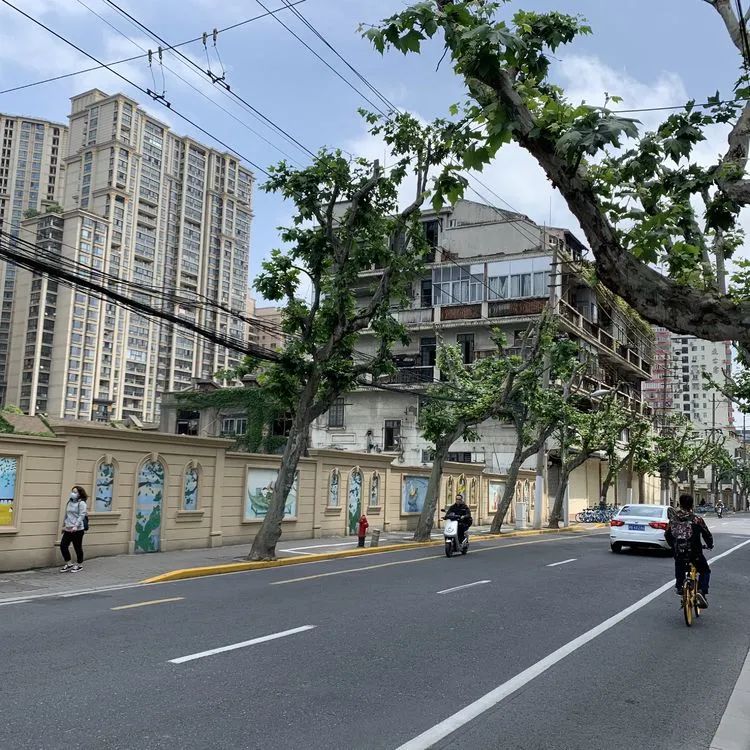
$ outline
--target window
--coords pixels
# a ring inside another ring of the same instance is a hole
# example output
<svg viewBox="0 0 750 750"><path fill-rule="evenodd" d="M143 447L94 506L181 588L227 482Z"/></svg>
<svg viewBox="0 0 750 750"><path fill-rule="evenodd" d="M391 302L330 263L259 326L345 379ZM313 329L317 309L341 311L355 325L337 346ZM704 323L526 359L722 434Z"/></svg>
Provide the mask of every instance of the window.
<svg viewBox="0 0 750 750"><path fill-rule="evenodd" d="M488 283L490 290L488 296L490 300L501 299L508 299L508 276L503 276L501 277L490 277Z"/></svg>
<svg viewBox="0 0 750 750"><path fill-rule="evenodd" d="M474 360L474 333L457 334L457 343L461 352L464 364L471 364Z"/></svg>
<svg viewBox="0 0 750 750"><path fill-rule="evenodd" d="M472 463L472 453L463 451L464 452L448 452L447 460L451 462L464 463Z"/></svg>
<svg viewBox="0 0 750 750"><path fill-rule="evenodd" d="M547 295L549 291L548 287L549 285L549 274L545 272L535 272L533 276L533 284L534 286L533 293L535 297L541 297Z"/></svg>
<svg viewBox="0 0 750 750"><path fill-rule="evenodd" d="M328 428L340 428L344 427L344 413L345 405L344 398L342 397L335 400L328 412Z"/></svg>
<svg viewBox="0 0 750 750"><path fill-rule="evenodd" d="M191 411L181 410L177 412L176 427L176 434L197 436L199 429L199 421L200 413L197 411Z"/></svg>
<svg viewBox="0 0 750 750"><path fill-rule="evenodd" d="M435 367L436 363L436 337L424 337L420 339L420 361L422 367Z"/></svg>
<svg viewBox="0 0 750 750"><path fill-rule="evenodd" d="M432 248L437 248L439 235L439 220L431 220L423 223L427 245Z"/></svg>
<svg viewBox="0 0 750 750"><path fill-rule="evenodd" d="M526 273L524 274L513 274L510 278L510 295L514 298L531 296L531 274Z"/></svg>
<svg viewBox="0 0 750 750"><path fill-rule="evenodd" d="M98 465L95 482L94 512L110 512L112 509L115 469L113 464L103 459Z"/></svg>
<svg viewBox="0 0 750 750"><path fill-rule="evenodd" d="M194 511L198 510L199 469L196 466L190 465L185 470L184 478L183 497L182 509L186 511Z"/></svg>
<svg viewBox="0 0 750 750"><path fill-rule="evenodd" d="M401 420L385 420L384 429L384 451L391 451L398 450L401 446Z"/></svg>
<svg viewBox="0 0 750 750"><path fill-rule="evenodd" d="M485 268L481 265L467 267L452 265L433 269L433 280L434 288L433 297L435 305L449 305L479 302L483 299L482 291L484 282L483 277Z"/></svg>
<svg viewBox="0 0 750 750"><path fill-rule="evenodd" d="M14 527L18 524L15 519L15 515L17 512L16 501L16 481L18 466L18 459L14 457L2 457L0 460L0 528L5 527Z"/></svg>
<svg viewBox="0 0 750 750"><path fill-rule="evenodd" d="M421 280L420 299L420 303L422 308L432 307L433 302L432 287L432 279Z"/></svg>

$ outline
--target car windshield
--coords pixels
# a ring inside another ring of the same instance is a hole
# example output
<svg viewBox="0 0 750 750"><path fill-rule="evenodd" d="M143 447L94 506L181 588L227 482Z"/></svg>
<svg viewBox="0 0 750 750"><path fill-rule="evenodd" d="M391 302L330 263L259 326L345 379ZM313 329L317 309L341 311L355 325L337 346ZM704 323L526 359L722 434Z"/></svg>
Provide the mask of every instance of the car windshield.
<svg viewBox="0 0 750 750"><path fill-rule="evenodd" d="M664 512L663 508L659 506L639 505L629 505L622 508L619 514L621 516L633 516L649 518L661 518Z"/></svg>

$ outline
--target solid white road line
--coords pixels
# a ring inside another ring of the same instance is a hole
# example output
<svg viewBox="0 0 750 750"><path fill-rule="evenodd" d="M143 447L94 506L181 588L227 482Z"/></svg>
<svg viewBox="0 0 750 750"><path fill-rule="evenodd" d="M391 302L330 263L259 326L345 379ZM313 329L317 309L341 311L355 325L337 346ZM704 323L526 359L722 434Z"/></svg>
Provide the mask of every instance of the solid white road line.
<svg viewBox="0 0 750 750"><path fill-rule="evenodd" d="M566 564L577 560L577 558L573 558L550 564L545 567L553 567Z"/></svg>
<svg viewBox="0 0 750 750"><path fill-rule="evenodd" d="M41 594L36 594L0 599L0 605L23 603L40 599L57 598L67 598L102 592L106 592L146 586L153 586L157 584L146 584L138 582L137 583L121 584L97 587L65 593L57 592L49 592Z"/></svg>
<svg viewBox="0 0 750 750"><path fill-rule="evenodd" d="M750 736L750 720L747 709L750 699L750 652L749 652L719 725L710 746L709 750L732 750L732 748L748 747L750 744L745 744ZM745 738L744 742L741 738Z"/></svg>
<svg viewBox="0 0 750 750"><path fill-rule="evenodd" d="M400 746L397 750L426 750L434 745L520 689L566 657L644 607L665 592L675 587L672 579L633 604L553 652L538 662L486 694L448 718L427 730L415 738ZM750 543L749 539L712 558L709 562L714 562L734 552Z"/></svg>
<svg viewBox="0 0 750 750"><path fill-rule="evenodd" d="M454 587L443 590L436 592L438 594L444 594L453 592L459 590L480 585L490 583L490 580L481 580L475 582Z"/></svg>
<svg viewBox="0 0 750 750"><path fill-rule="evenodd" d="M169 663L180 664L221 653L235 650L265 642L278 639L315 628L317 626L311 625L307 625L296 628L260 637L246 641L197 653L169 660Z"/></svg>
<svg viewBox="0 0 750 750"><path fill-rule="evenodd" d="M357 542L348 542L344 543L322 544L283 549L278 550L281 552L296 552L302 550L333 547L352 546L356 546Z"/></svg>
<svg viewBox="0 0 750 750"><path fill-rule="evenodd" d="M118 606L110 608L112 611L116 611L141 607L172 602L184 600L184 597L174 597L172 598L167 598L163 599L146 601L125 605Z"/></svg>

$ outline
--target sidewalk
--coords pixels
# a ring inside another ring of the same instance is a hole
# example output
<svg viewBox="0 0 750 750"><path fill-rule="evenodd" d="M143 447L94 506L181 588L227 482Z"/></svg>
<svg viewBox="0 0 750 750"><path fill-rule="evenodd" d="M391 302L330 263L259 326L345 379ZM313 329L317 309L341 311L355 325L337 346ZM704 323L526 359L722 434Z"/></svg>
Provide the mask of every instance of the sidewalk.
<svg viewBox="0 0 750 750"><path fill-rule="evenodd" d="M148 554L124 555L94 558L85 562L81 573L61 573L58 567L18 572L0 572L0 600L66 593L91 588L118 586L137 583L172 570L246 562L251 543L213 548L205 548ZM357 548L357 539L352 537L329 537L301 540L281 540L277 548L277 557L282 558L298 558L302 563L307 555L344 551ZM413 533L404 531L381 533L379 547L412 543ZM471 535L476 541L489 534L489 526L473 527ZM597 528L595 524L570 526L571 530L579 531ZM511 537L518 533L511 526L503 530L502 536ZM442 538L440 533L433 532L432 540L437 541Z"/></svg>

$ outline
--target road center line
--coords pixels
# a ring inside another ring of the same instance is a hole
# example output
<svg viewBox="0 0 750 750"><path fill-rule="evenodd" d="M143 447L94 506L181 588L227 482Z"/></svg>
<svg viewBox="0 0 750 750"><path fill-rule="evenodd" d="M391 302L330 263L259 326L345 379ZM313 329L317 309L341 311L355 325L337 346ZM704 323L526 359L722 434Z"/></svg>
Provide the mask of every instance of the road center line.
<svg viewBox="0 0 750 750"><path fill-rule="evenodd" d="M569 559L554 563L548 565L545 567L553 567L566 564L577 560L577 558L572 558L570 559Z"/></svg>
<svg viewBox="0 0 750 750"><path fill-rule="evenodd" d="M253 645L281 638L316 628L312 625L307 625L253 639L185 656L170 660L169 663L180 664L217 654L244 648Z"/></svg>
<svg viewBox="0 0 750 750"><path fill-rule="evenodd" d="M27 603L31 601L31 599L17 599L15 600L0 602L0 606L7 606L15 604L20 604Z"/></svg>
<svg viewBox="0 0 750 750"><path fill-rule="evenodd" d="M486 694L448 718L432 727L413 739L400 746L397 750L426 750L434 745L520 689L563 659L644 607L663 593L674 587L674 578L667 582L638 601L569 642L528 668ZM712 558L709 562L714 562L749 544L749 539Z"/></svg>
<svg viewBox="0 0 750 750"><path fill-rule="evenodd" d="M480 585L490 583L490 580L481 580L475 582L454 587L443 590L436 592L438 594L444 594L449 593L463 589Z"/></svg>
<svg viewBox="0 0 750 750"><path fill-rule="evenodd" d="M174 597L164 599L152 600L136 603L114 607L111 608L112 611L122 610L147 606L172 602L184 600L184 597Z"/></svg>
<svg viewBox="0 0 750 750"><path fill-rule="evenodd" d="M442 559L444 555L439 554L395 561L328 572L270 582L270 585L281 585L300 582L332 576L366 571L380 568L414 563L427 560ZM589 536L603 536L604 534L595 532L587 534L579 534L574 537L548 537L534 540L476 548L472 549L471 554L475 554L486 551L543 543L567 540L574 541Z"/></svg>

